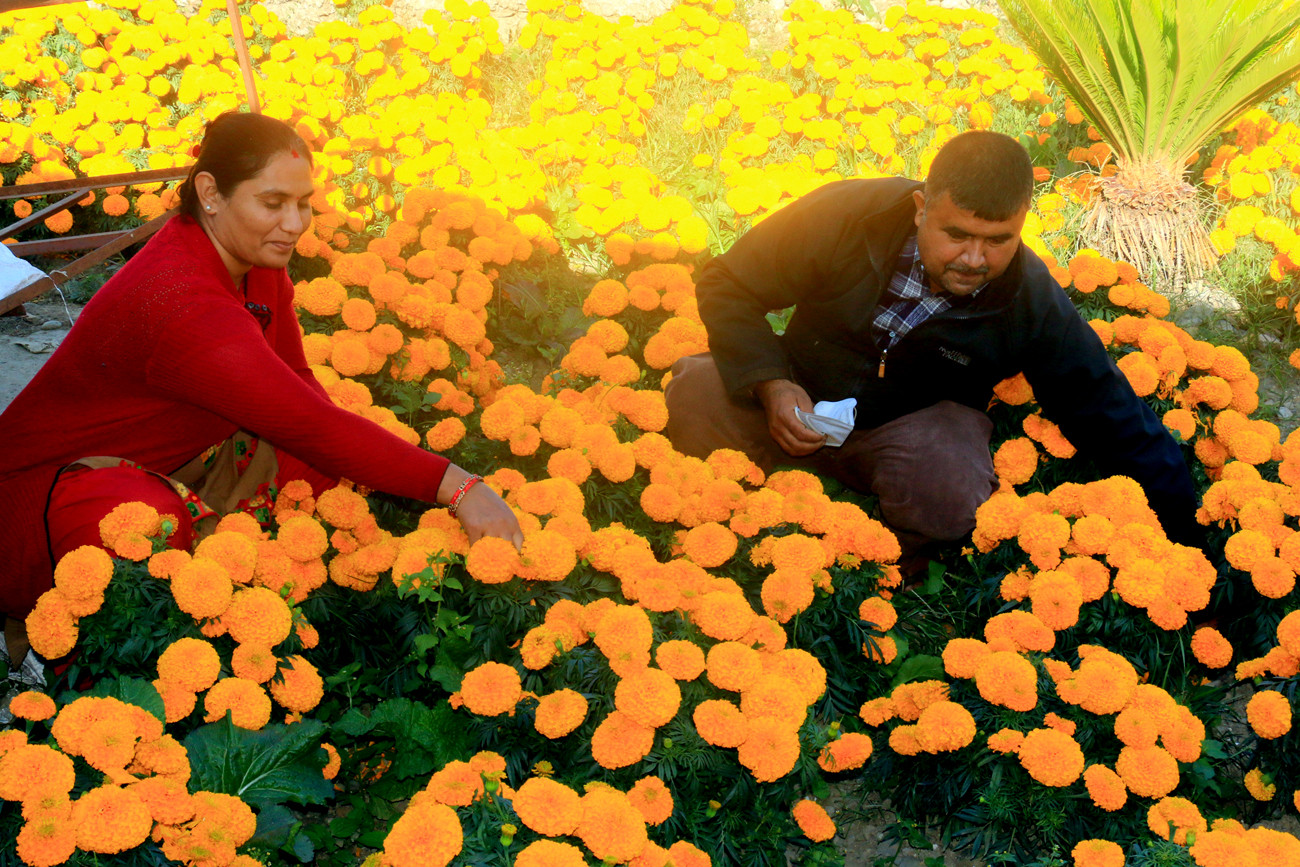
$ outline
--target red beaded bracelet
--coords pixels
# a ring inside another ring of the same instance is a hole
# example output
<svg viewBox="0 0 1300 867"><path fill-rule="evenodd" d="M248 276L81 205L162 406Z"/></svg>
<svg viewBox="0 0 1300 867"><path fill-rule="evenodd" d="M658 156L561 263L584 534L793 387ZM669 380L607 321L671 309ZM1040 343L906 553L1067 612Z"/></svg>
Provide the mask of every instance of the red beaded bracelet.
<svg viewBox="0 0 1300 867"><path fill-rule="evenodd" d="M464 480L453 494L448 505L448 510L452 516L456 516L459 508L460 503L466 493L475 485L483 481L483 477L476 474L471 474Z"/></svg>

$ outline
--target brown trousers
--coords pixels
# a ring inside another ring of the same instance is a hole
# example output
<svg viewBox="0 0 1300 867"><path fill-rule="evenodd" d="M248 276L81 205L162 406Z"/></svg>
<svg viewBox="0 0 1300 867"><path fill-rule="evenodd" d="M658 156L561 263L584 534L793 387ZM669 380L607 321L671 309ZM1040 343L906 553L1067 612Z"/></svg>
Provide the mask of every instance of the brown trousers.
<svg viewBox="0 0 1300 867"><path fill-rule="evenodd" d="M991 496L998 485L990 454L991 421L983 412L946 400L869 430L854 430L840 448L824 447L808 456L796 458L785 453L770 435L765 412L759 403L741 404L730 400L711 355L703 354L678 359L665 393L669 415L667 434L678 451L701 458L722 447L743 451L766 472L782 465L830 476L858 491L877 496L882 519L899 538L905 558L921 551L928 543L960 540L974 529L976 508Z"/></svg>

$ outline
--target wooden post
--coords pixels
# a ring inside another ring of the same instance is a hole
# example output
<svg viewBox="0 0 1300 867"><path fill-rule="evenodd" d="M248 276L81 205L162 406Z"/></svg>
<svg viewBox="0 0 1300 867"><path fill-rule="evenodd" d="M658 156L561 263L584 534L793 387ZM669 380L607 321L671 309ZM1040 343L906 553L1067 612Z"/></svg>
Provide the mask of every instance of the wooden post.
<svg viewBox="0 0 1300 867"><path fill-rule="evenodd" d="M251 68L249 56L242 26L242 22L238 6L238 0L226 0L228 15L230 21L237 58L241 70L250 111L257 113L261 112L255 81Z"/></svg>

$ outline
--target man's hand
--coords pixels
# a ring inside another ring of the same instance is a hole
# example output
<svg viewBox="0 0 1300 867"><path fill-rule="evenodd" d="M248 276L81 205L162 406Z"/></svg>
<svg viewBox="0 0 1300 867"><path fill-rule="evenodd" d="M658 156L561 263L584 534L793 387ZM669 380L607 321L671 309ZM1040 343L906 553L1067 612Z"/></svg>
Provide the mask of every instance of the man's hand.
<svg viewBox="0 0 1300 867"><path fill-rule="evenodd" d="M457 516L471 544L485 536L502 538L510 542L518 549L522 547L523 537L517 518L511 509L486 482L478 482L463 494L457 510ZM447 505L452 495L469 474L453 463L447 469L437 495L439 504Z"/></svg>
<svg viewBox="0 0 1300 867"><path fill-rule="evenodd" d="M813 412L813 404L807 392L800 385L788 380L768 380L758 383L754 388L754 393L764 406L771 435L786 453L796 457L806 456L821 448L826 440L825 436L809 428L797 418L794 411L796 407L806 412Z"/></svg>

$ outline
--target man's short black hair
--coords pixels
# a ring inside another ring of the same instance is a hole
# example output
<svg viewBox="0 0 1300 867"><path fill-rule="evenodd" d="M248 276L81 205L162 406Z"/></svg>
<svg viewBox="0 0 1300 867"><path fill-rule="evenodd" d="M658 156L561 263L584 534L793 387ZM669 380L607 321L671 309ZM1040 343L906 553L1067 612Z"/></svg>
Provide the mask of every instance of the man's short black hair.
<svg viewBox="0 0 1300 867"><path fill-rule="evenodd" d="M1006 135L987 131L968 131L958 135L943 145L934 159L925 183L925 197L931 201L946 192L959 208L973 212L977 218L990 221L1003 221L1011 218L1030 203L1033 187L1033 168L1028 152L1018 141Z"/></svg>

